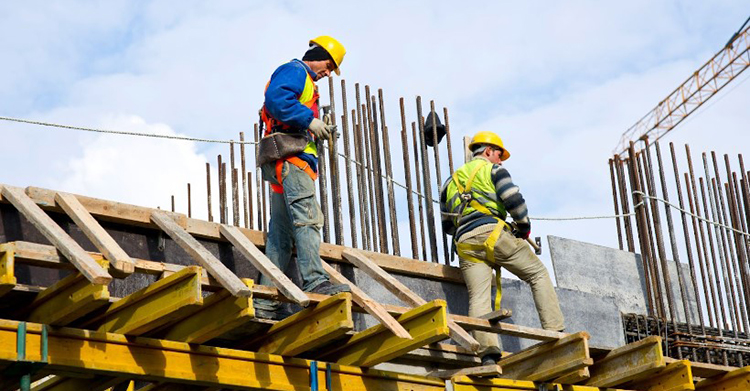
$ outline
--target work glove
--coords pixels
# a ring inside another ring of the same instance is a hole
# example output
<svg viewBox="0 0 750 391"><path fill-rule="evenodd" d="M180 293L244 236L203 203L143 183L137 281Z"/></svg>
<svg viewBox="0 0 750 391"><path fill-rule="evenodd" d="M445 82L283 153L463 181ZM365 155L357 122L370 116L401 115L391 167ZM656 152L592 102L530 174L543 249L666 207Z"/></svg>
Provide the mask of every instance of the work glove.
<svg viewBox="0 0 750 391"><path fill-rule="evenodd" d="M328 125L321 120L317 118L313 118L313 119L309 126L309 129L317 139L329 139L330 133L334 127L333 125Z"/></svg>
<svg viewBox="0 0 750 391"><path fill-rule="evenodd" d="M523 224L516 223L516 229L514 233L514 237L526 240L525 239L529 238L531 230L531 228L530 224L526 223L521 223Z"/></svg>

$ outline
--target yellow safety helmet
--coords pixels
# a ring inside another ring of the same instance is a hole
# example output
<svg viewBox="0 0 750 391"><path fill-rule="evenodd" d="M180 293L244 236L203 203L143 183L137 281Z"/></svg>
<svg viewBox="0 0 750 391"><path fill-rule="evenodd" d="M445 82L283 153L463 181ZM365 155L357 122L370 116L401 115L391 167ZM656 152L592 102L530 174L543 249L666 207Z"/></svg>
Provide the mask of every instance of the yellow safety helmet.
<svg viewBox="0 0 750 391"><path fill-rule="evenodd" d="M505 148L502 139L498 135L493 132L487 131L480 131L473 137L468 147L471 151L474 147L482 144L491 145L499 148L503 151L501 156L501 160L506 160L510 157L510 153Z"/></svg>
<svg viewBox="0 0 750 391"><path fill-rule="evenodd" d="M337 75L340 75L339 67L343 61L346 51L343 45L337 40L330 36L320 36L311 40L310 41L310 45L315 44L321 47L327 51L333 60L335 64L335 68L334 70Z"/></svg>

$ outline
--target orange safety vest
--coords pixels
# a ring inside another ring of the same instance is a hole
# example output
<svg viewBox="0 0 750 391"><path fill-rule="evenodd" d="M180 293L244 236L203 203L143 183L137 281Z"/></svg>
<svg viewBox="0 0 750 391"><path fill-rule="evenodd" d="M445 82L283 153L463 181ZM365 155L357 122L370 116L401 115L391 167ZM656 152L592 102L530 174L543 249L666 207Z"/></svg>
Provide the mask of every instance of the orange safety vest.
<svg viewBox="0 0 750 391"><path fill-rule="evenodd" d="M309 73L306 72L305 86L298 99L301 104L310 109L313 113L314 118L319 118L319 111L318 107L319 97L318 89ZM282 175L282 171L284 160L298 167L304 171L315 181L317 178L317 173L313 171L307 162L296 156L292 156L276 161L276 174L279 185L271 184L271 189L276 193L283 194ZM264 105L261 111L261 119L265 126L264 137L268 136L275 131L289 129L289 126L277 120L271 116ZM312 140L305 149L304 153L309 153L317 156L317 148ZM307 130L307 131L314 140L314 136ZM266 85L267 90L270 81Z"/></svg>

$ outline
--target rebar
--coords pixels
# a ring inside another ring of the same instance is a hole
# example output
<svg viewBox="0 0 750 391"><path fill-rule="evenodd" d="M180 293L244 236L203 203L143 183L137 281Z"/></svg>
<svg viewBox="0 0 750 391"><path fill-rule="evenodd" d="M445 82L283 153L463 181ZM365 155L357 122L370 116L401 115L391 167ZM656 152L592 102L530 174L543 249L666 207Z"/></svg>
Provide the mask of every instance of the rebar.
<svg viewBox="0 0 750 391"><path fill-rule="evenodd" d="M212 204L211 195L211 188L210 167L210 163L206 162L206 172L207 188L206 186L207 192L207 204L208 220L209 222L213 222Z"/></svg>
<svg viewBox="0 0 750 391"><path fill-rule="evenodd" d="M230 171L232 190L232 212L233 219L232 224L235 226L239 226L240 222L239 211L239 191L238 180L239 180L235 163L235 150L234 143L230 141Z"/></svg>
<svg viewBox="0 0 750 391"><path fill-rule="evenodd" d="M369 85L365 85L365 91L368 98L367 109L367 114L369 125L370 145L372 153L373 174L375 187L375 198L377 211L380 240L380 252L384 253L388 253L388 237L385 213L385 198L382 179L382 167L380 143L378 127L376 98L370 94Z"/></svg>
<svg viewBox="0 0 750 391"><path fill-rule="evenodd" d="M354 249L358 247L357 233L356 226L357 226L356 213L353 188L353 180L351 170L351 159L349 134L348 111L348 106L345 80L341 79L342 109L343 112L341 120L343 137L345 161L345 166L347 189L348 206L350 221L350 235L351 245Z"/></svg>
<svg viewBox="0 0 750 391"><path fill-rule="evenodd" d="M426 216L430 247L433 262L439 263L437 248L437 242L435 228L436 228L432 197L431 181L429 171L427 168L429 165L424 136L424 118L422 115L422 108L421 97L417 95L416 99L417 111L418 129L420 144L420 153L422 157L422 168L424 183L424 190L426 209Z"/></svg>
<svg viewBox="0 0 750 391"><path fill-rule="evenodd" d="M391 230L391 239L394 255L400 256L400 245L398 229L397 212L397 207L395 201L395 193L393 183L393 174L390 148L389 133L385 118L385 108L382 88L378 90L378 96L380 111L381 125L383 140L383 151L386 174L386 180L388 192L389 210L389 214Z"/></svg>
<svg viewBox="0 0 750 391"><path fill-rule="evenodd" d="M328 201L327 183L326 150L324 147L325 140L321 139L316 140L318 159L318 174L319 196L320 207L322 211L323 217L322 237L324 242L330 243L330 231Z"/></svg>
<svg viewBox="0 0 750 391"><path fill-rule="evenodd" d="M337 245L343 245L343 225L341 197L340 174L338 159L338 132L332 132L329 139L329 161L333 215L335 241ZM336 118L333 77L328 77L329 84L330 116L331 124L336 126Z"/></svg>
<svg viewBox="0 0 750 391"><path fill-rule="evenodd" d="M410 234L412 254L412 259L418 259L419 253L417 241L415 214L413 203L411 173L411 169L409 159L409 152L406 121L405 116L405 110L404 99L402 96L399 100L401 121L402 128L401 133L402 148L404 169L404 176L406 187Z"/></svg>
<svg viewBox="0 0 750 391"><path fill-rule="evenodd" d="M246 169L245 142L244 132L240 132L240 149L241 163L242 183L242 188L243 198L242 200L244 216L244 227L249 229L249 223L250 219L249 214L248 198L248 194L247 189L248 189L247 178L245 174L247 172Z"/></svg>
<svg viewBox="0 0 750 391"><path fill-rule="evenodd" d="M414 156L415 160L415 174L418 198L417 196L419 217L419 236L421 240L422 258L424 261L428 261L426 250L424 227L424 222L423 203L422 198L424 198L421 189L421 184L420 173L422 169L420 165L419 157L420 155L418 145L418 137L415 122L412 122L413 148L415 152Z"/></svg>
<svg viewBox="0 0 750 391"><path fill-rule="evenodd" d="M252 203L253 197L252 173L253 172L249 171L246 173L247 177L247 188L248 198L247 203L248 201L248 220L249 224L247 228L254 229L254 215Z"/></svg>
<svg viewBox="0 0 750 391"><path fill-rule="evenodd" d="M617 216L615 220L619 249L624 250L622 233L620 220L619 215L619 205L617 197L617 188L615 175L614 164L614 160L610 158L608 162L609 166L612 188L613 201L615 216Z"/></svg>
<svg viewBox="0 0 750 391"><path fill-rule="evenodd" d="M191 197L191 184L189 183L187 183L187 198L188 214L188 218L191 218L192 216Z"/></svg>
<svg viewBox="0 0 750 391"><path fill-rule="evenodd" d="M437 129L437 120L432 121L433 149L435 159L436 187L439 193L442 186L441 163L440 165L439 147ZM444 262L442 263L448 264L449 260L449 251L447 235L443 229L442 230L442 223L440 231L442 236L444 255ZM430 100L430 107L431 111L429 115L437 117L437 113L435 111L435 105L433 100Z"/></svg>
<svg viewBox="0 0 750 391"><path fill-rule="evenodd" d="M623 167L627 162L621 161L619 155L614 155L614 158L619 188L620 198L622 205L622 212L625 216L623 218L626 236L628 247L628 251L634 253L635 251L635 245L631 223L630 213L627 186Z"/></svg>

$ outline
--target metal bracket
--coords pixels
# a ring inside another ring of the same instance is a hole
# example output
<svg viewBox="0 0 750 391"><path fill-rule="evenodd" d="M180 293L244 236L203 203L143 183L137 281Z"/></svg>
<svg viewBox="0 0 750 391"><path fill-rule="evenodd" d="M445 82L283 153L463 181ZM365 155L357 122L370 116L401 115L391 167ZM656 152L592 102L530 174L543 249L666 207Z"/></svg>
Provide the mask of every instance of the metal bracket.
<svg viewBox="0 0 750 391"><path fill-rule="evenodd" d="M4 370L1 374L13 377L18 377L20 382L20 391L29 391L31 388L31 376L48 364L48 333L46 325L42 325L41 342L41 351L42 361L30 361L26 359L26 339L27 333L26 322L20 322L17 331L17 361L13 363Z"/></svg>

